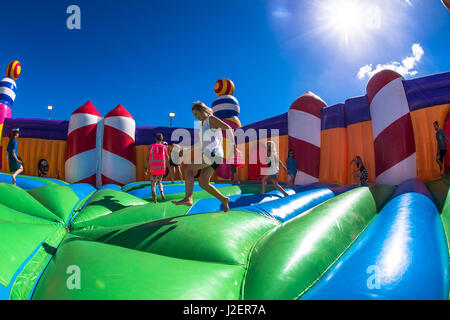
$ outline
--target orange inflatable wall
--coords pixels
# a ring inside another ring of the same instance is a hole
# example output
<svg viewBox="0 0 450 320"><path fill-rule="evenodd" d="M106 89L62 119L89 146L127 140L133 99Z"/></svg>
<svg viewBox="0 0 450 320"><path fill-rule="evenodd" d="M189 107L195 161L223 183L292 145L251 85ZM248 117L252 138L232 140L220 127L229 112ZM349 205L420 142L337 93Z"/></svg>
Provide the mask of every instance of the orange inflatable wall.
<svg viewBox="0 0 450 320"><path fill-rule="evenodd" d="M65 165L66 145L66 141L56 140L51 140L32 138L18 138L19 149L18 152L23 161L24 170L23 174L27 175L36 176L38 175L38 170L37 166L40 159L46 159L49 164L49 173L44 177L51 178L57 178L63 180L65 179ZM8 156L6 151L9 140L9 137L2 137L2 172L9 172Z"/></svg>

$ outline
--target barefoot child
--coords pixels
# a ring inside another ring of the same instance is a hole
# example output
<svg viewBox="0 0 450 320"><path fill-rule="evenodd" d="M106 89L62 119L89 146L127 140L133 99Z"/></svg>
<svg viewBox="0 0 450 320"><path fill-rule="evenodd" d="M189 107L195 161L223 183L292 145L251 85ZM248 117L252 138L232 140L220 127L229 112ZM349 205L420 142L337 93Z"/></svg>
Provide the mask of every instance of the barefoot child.
<svg viewBox="0 0 450 320"><path fill-rule="evenodd" d="M288 154L288 158L286 160L286 164L288 173L288 177L289 187L291 188L294 186L295 182L295 178L298 170L298 166L295 158L293 150L289 150Z"/></svg>
<svg viewBox="0 0 450 320"><path fill-rule="evenodd" d="M229 198L221 194L215 187L210 184L210 179L213 173L222 162L224 157L222 143L222 134L221 130L227 130L231 137L230 140L234 142L234 135L231 127L213 115L212 109L206 106L203 102L198 101L193 104L192 111L195 118L201 122L201 134L200 138L202 149L202 163L198 164L190 164L185 167L185 179L186 191L184 199L177 201L173 201L174 204L192 206L193 200L194 172L200 170L199 183L200 187L218 199L222 204L225 212L229 210Z"/></svg>
<svg viewBox="0 0 450 320"><path fill-rule="evenodd" d="M158 183L159 188L162 200L165 200L164 192L163 191L162 180L165 173L166 166L169 160L168 155L167 146L163 144L163 136L160 132L156 136L156 143L149 146L149 151L148 164L147 168L150 173L151 177L151 187L152 195L154 203L157 203L156 188L156 184Z"/></svg>
<svg viewBox="0 0 450 320"><path fill-rule="evenodd" d="M10 134L9 138L10 138L7 148L8 157L9 163L9 167L10 171L12 174L13 184L16 185L16 177L23 171L23 167L22 162L18 156L18 143L17 139L19 136L19 128L14 128Z"/></svg>
<svg viewBox="0 0 450 320"><path fill-rule="evenodd" d="M357 167L358 168L351 173L354 177L356 179L360 178L359 179L359 185L367 185L368 183L368 172L364 165L360 156L356 156L350 163L351 165L354 161L356 163Z"/></svg>
<svg viewBox="0 0 450 320"><path fill-rule="evenodd" d="M267 180L271 180L275 188L283 193L284 196L288 196L288 194L279 184L278 182L279 166L280 163L283 169L287 171L286 167L279 158L276 151L276 145L272 140L267 143L267 156L266 160L269 167L267 169L267 173L263 176L262 181L262 194L264 194L266 186Z"/></svg>

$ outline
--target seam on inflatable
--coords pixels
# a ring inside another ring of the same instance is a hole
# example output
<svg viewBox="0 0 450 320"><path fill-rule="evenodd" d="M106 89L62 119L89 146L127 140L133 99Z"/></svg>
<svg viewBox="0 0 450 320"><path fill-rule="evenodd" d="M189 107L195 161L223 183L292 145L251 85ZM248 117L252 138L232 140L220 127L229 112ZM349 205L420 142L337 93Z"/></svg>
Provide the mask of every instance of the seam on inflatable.
<svg viewBox="0 0 450 320"><path fill-rule="evenodd" d="M279 224L271 229L265 232L255 243L251 249L248 255L247 260L244 265L244 275L242 280L239 298L239 300L244 300L244 296L246 280L248 273L250 262L254 251L258 244L262 242L266 237L268 237L271 232L275 232L278 228L284 224L284 223L281 222L275 219L274 220L278 222L279 222ZM267 219L272 219L269 217L267 217ZM252 212L254 214L258 214L253 212Z"/></svg>
<svg viewBox="0 0 450 320"><path fill-rule="evenodd" d="M337 263L340 259L350 248L362 234L371 224L373 221L378 215L376 211L376 205L374 200L375 211L375 215L369 220L367 224L362 230L355 238L342 252L324 271L316 280L298 295L294 300L298 300L314 286L318 281L322 279L325 274Z"/></svg>

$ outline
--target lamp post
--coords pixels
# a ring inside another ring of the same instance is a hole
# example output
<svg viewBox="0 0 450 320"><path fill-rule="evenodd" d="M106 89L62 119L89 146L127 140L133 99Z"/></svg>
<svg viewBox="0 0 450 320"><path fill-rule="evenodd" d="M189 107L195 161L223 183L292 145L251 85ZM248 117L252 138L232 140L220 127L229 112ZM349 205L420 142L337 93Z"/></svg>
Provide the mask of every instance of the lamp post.
<svg viewBox="0 0 450 320"><path fill-rule="evenodd" d="M172 120L175 116L176 115L175 112L169 112L169 115L168 113L170 120L170 129L172 126Z"/></svg>
<svg viewBox="0 0 450 320"><path fill-rule="evenodd" d="M47 108L49 111L49 121L51 118L51 111L53 110L53 106L51 105L50 104Z"/></svg>

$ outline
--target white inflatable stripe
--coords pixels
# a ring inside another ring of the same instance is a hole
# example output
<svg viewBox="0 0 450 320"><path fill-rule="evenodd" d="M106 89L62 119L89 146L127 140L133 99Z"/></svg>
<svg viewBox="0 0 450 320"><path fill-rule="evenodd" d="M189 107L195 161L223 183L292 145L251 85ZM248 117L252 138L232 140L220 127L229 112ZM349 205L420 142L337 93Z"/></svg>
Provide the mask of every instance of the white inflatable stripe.
<svg viewBox="0 0 450 320"><path fill-rule="evenodd" d="M239 114L240 112L240 106L238 105L227 103L223 103L225 104L220 104L213 107L213 112L215 112L225 110L230 110L237 111Z"/></svg>
<svg viewBox="0 0 450 320"><path fill-rule="evenodd" d="M416 178L416 152L410 156L382 173L376 177L376 183L383 184L398 185L402 182L408 179L412 178Z"/></svg>
<svg viewBox="0 0 450 320"><path fill-rule="evenodd" d="M119 183L126 184L136 181L136 166L131 162L119 156L108 151L103 149L102 154L102 174L107 177Z"/></svg>
<svg viewBox="0 0 450 320"><path fill-rule="evenodd" d="M100 117L94 115L83 113L79 113L81 114L73 114L70 118L68 131L68 135L75 130L85 126L95 124L99 121Z"/></svg>
<svg viewBox="0 0 450 320"><path fill-rule="evenodd" d="M14 101L16 97L16 95L14 91L9 88L5 87L0 87L0 94L4 94L8 96Z"/></svg>
<svg viewBox="0 0 450 320"><path fill-rule="evenodd" d="M295 184L298 185L303 185L318 182L318 179L301 171L297 171L297 173L295 179Z"/></svg>
<svg viewBox="0 0 450 320"><path fill-rule="evenodd" d="M101 180L102 168L103 141L104 131L104 125L105 119L101 118L97 124L96 141L96 187L99 188L102 186L102 178Z"/></svg>
<svg viewBox="0 0 450 320"><path fill-rule="evenodd" d="M378 92L372 101L370 108L374 137L374 139L386 128L391 124L403 116L410 112L406 96L401 78L397 78L389 83Z"/></svg>
<svg viewBox="0 0 450 320"><path fill-rule="evenodd" d="M6 77L2 79L1 82L8 82L12 84L13 84L14 87L16 87L16 82L12 79L8 77Z"/></svg>
<svg viewBox="0 0 450 320"><path fill-rule="evenodd" d="M65 165L65 173L67 182L71 183L75 183L80 181L93 175L96 173L96 150L92 149L76 155L66 160Z"/></svg>
<svg viewBox="0 0 450 320"><path fill-rule="evenodd" d="M320 148L321 119L313 115L300 110L290 109L288 113L288 135L297 139L307 142L316 146Z"/></svg>
<svg viewBox="0 0 450 320"><path fill-rule="evenodd" d="M123 132L129 136L133 139L134 142L135 138L135 134L136 124L134 119L126 117L118 116L113 116L115 117L111 117L105 118L105 125L113 127Z"/></svg>

